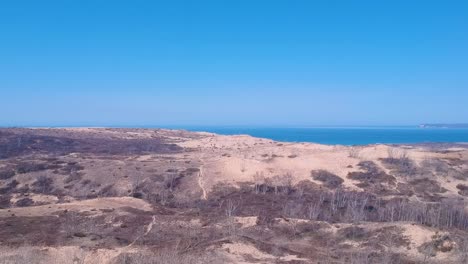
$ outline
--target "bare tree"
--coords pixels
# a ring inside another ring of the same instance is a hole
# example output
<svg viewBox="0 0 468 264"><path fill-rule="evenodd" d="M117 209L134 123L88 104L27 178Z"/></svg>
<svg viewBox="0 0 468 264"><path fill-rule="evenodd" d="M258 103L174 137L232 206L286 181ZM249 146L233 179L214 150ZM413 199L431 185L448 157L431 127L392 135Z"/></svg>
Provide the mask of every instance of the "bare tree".
<svg viewBox="0 0 468 264"><path fill-rule="evenodd" d="M310 220L317 220L319 216L321 208L321 203L318 201L317 201L310 203L307 207L307 215Z"/></svg>
<svg viewBox="0 0 468 264"><path fill-rule="evenodd" d="M292 190L292 184L293 178L292 174L288 172L282 177L280 177L280 183L284 193L287 194Z"/></svg>
<svg viewBox="0 0 468 264"><path fill-rule="evenodd" d="M388 158L392 160L405 159L409 158L408 157L408 154L406 150L393 147L389 147L387 150Z"/></svg>
<svg viewBox="0 0 468 264"><path fill-rule="evenodd" d="M468 238L465 237L460 241L458 249L459 251L459 257L460 263L468 263Z"/></svg>
<svg viewBox="0 0 468 264"><path fill-rule="evenodd" d="M262 191L262 188L264 188L265 182L265 178L263 172L256 172L255 176L254 174L255 193L258 194Z"/></svg>
<svg viewBox="0 0 468 264"><path fill-rule="evenodd" d="M421 251L424 256L423 263L429 263L430 259L431 258L435 256L434 247L434 242L432 241L430 242L425 244L421 250Z"/></svg>
<svg viewBox="0 0 468 264"><path fill-rule="evenodd" d="M164 206L168 204L169 198L169 194L167 190L162 190L159 195L159 202Z"/></svg>
<svg viewBox="0 0 468 264"><path fill-rule="evenodd" d="M166 188L170 190L172 192L174 187L175 187L177 180L178 176L177 174L177 170L173 169L172 168L166 176L165 180L165 184Z"/></svg>
<svg viewBox="0 0 468 264"><path fill-rule="evenodd" d="M142 173L140 168L139 167L135 167L136 173L136 177L133 181L132 184L132 195L136 195L135 194L140 184L141 176Z"/></svg>
<svg viewBox="0 0 468 264"><path fill-rule="evenodd" d="M42 175L37 178L37 179L33 184L34 187L37 188L37 191L43 194L50 192L53 188L53 180L45 175Z"/></svg>
<svg viewBox="0 0 468 264"><path fill-rule="evenodd" d="M231 199L228 199L225 204L225 212L226 216L230 217L234 216L238 209L240 204L240 202L236 202Z"/></svg>

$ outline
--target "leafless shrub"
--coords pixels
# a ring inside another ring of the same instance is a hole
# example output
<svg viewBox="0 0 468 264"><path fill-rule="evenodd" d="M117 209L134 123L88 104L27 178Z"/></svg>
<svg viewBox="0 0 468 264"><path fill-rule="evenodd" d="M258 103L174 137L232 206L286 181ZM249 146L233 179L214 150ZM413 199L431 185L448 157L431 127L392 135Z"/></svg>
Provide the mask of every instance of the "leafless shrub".
<svg viewBox="0 0 468 264"><path fill-rule="evenodd" d="M278 208L271 207L270 214L278 216L278 211L283 216L331 222L358 223L362 221L377 222L395 222L400 221L411 222L442 229L450 229L455 228L463 230L468 230L468 212L464 209L465 204L463 201L451 200L444 200L435 203L415 202L400 198L385 200L379 199L376 195L365 192L348 191L340 188L333 191L317 190L304 192L303 197L299 197L295 195L277 197L274 193L253 197L248 199L258 199L257 203L267 206L277 204L282 205Z"/></svg>
<svg viewBox="0 0 468 264"><path fill-rule="evenodd" d="M302 198L304 195L305 191L306 191L304 186L300 185L299 185L295 187L295 193L296 193L298 198L301 199L302 199Z"/></svg>
<svg viewBox="0 0 468 264"><path fill-rule="evenodd" d="M9 194L15 191L17 186L19 185L19 182L17 180L13 179L12 181L5 185L7 186L0 188L0 194Z"/></svg>
<svg viewBox="0 0 468 264"><path fill-rule="evenodd" d="M0 195L0 209L2 209L9 208L11 205L11 199L10 195Z"/></svg>
<svg viewBox="0 0 468 264"><path fill-rule="evenodd" d="M467 237L463 237L463 239L459 242L458 251L458 258L460 261L460 263L468 263L468 239Z"/></svg>
<svg viewBox="0 0 468 264"><path fill-rule="evenodd" d="M289 194L292 189L292 185L293 177L291 173L287 173L281 177L280 178L280 183L284 193L287 194Z"/></svg>
<svg viewBox="0 0 468 264"><path fill-rule="evenodd" d="M310 203L307 207L307 215L308 219L313 220L317 220L319 215L321 211L321 207L322 201L317 201Z"/></svg>
<svg viewBox="0 0 468 264"><path fill-rule="evenodd" d="M84 170L84 166L81 165L74 161L72 162L67 162L64 166L60 168L60 171L61 173L69 175L69 174L76 173L80 171Z"/></svg>
<svg viewBox="0 0 468 264"><path fill-rule="evenodd" d="M302 204L293 202L294 201L286 201L283 205L282 211L282 215L285 217L292 218L302 218L303 216L302 212L303 212L304 209Z"/></svg>
<svg viewBox="0 0 468 264"><path fill-rule="evenodd" d="M167 189L172 192L177 185L178 185L180 180L183 176L181 173L180 175L176 169L172 169L167 171L169 172L165 175L164 184Z"/></svg>
<svg viewBox="0 0 468 264"><path fill-rule="evenodd" d="M418 168L414 162L407 155L406 151L397 149L389 148L390 155L386 158L381 159L384 165L385 165L390 169L392 173L397 175L406 177L413 176L417 175L419 173ZM390 151L391 149L396 151Z"/></svg>
<svg viewBox="0 0 468 264"><path fill-rule="evenodd" d="M390 147L387 149L388 159L392 160L403 159L404 159L408 158L408 154L406 150L393 147Z"/></svg>
<svg viewBox="0 0 468 264"><path fill-rule="evenodd" d="M136 177L133 178L132 183L132 192L133 196L135 195L138 188L140 186L142 174L141 169L142 168L136 167L135 170ZM171 186L170 185L172 191L172 184Z"/></svg>
<svg viewBox="0 0 468 264"><path fill-rule="evenodd" d="M34 191L38 192L43 194L51 192L53 189L53 179L43 175L41 176L39 176L35 182L31 185L34 187Z"/></svg>
<svg viewBox="0 0 468 264"><path fill-rule="evenodd" d="M240 206L240 202L238 201L234 201L231 199L229 199L224 202L225 212L226 216L231 217L235 215Z"/></svg>
<svg viewBox="0 0 468 264"><path fill-rule="evenodd" d="M43 163L39 163L30 161L26 161L18 164L17 163L16 169L17 173L22 174L32 172L42 171L50 169L56 169L60 167L60 166L52 164Z"/></svg>
<svg viewBox="0 0 468 264"><path fill-rule="evenodd" d="M256 172L256 174L254 176L254 189L256 194L258 194L262 192L264 190L262 190L265 185L265 178L263 172Z"/></svg>
<svg viewBox="0 0 468 264"><path fill-rule="evenodd" d="M25 207L30 206L34 204L34 202L31 198L25 197L27 198L23 198L19 200L15 203L16 206L21 207Z"/></svg>
<svg viewBox="0 0 468 264"><path fill-rule="evenodd" d="M354 147L349 147L348 150L348 157L358 159L360 158L360 154L361 150L357 147L353 146Z"/></svg>
<svg viewBox="0 0 468 264"><path fill-rule="evenodd" d="M65 238L63 243L67 243L67 239L71 239L74 237L80 238L87 237L93 238L100 237L100 227L94 222L77 212L71 211L67 211L63 217L61 222L60 227L61 232L64 232Z"/></svg>
<svg viewBox="0 0 468 264"><path fill-rule="evenodd" d="M347 263L354 264L370 264L372 263L372 259L371 256L372 252L370 251L360 251L356 252L353 252L351 253L347 262Z"/></svg>
<svg viewBox="0 0 468 264"><path fill-rule="evenodd" d="M114 185L113 184L110 184L106 185L102 188L101 189L98 193L98 197L112 197L117 196L117 192L113 189Z"/></svg>
<svg viewBox="0 0 468 264"><path fill-rule="evenodd" d="M463 196L468 196L468 186L463 184L459 184L455 187L460 190L458 192L458 193Z"/></svg>
<svg viewBox="0 0 468 264"><path fill-rule="evenodd" d="M378 192L382 193L385 192L389 193L393 192L394 188L396 184L396 178L386 173L377 166L378 165L371 161L362 161L358 163L358 167L364 171L357 171L349 172L347 176L349 178L360 182L356 185L359 187L364 188L371 192Z"/></svg>
<svg viewBox="0 0 468 264"><path fill-rule="evenodd" d="M440 228L456 228L464 230L468 230L468 214L465 210L463 204L452 200L448 200L438 204L430 204L418 202L409 202L402 200L394 202L388 204L383 209L379 209L379 217L381 221L388 221L392 222L397 221L410 221L429 226Z"/></svg>
<svg viewBox="0 0 468 264"><path fill-rule="evenodd" d="M75 233L79 232L83 232L82 231L79 226L80 224L80 217L78 213L71 211L72 212L67 212L61 224L61 228L65 233L66 237L72 237Z"/></svg>
<svg viewBox="0 0 468 264"><path fill-rule="evenodd" d="M75 181L77 182L81 180L83 175L82 173L75 170L71 170L68 176L64 179L64 183L69 183Z"/></svg>
<svg viewBox="0 0 468 264"><path fill-rule="evenodd" d="M436 254L435 249L432 241L425 243L419 248L419 250L424 256L423 263L425 263L429 262L431 258L435 257L437 253Z"/></svg>
<svg viewBox="0 0 468 264"><path fill-rule="evenodd" d="M464 170L459 171L453 170L451 172L451 176L456 179L461 180L468 180L468 169L466 169Z"/></svg>
<svg viewBox="0 0 468 264"><path fill-rule="evenodd" d="M449 175L449 174L452 170L448 164L439 159L433 158L427 158L421 162L421 168L425 174L429 175L434 174L436 175L445 177Z"/></svg>
<svg viewBox="0 0 468 264"><path fill-rule="evenodd" d="M277 175L277 176L272 177L271 179L275 194L278 194L280 192L281 184L281 177Z"/></svg>
<svg viewBox="0 0 468 264"><path fill-rule="evenodd" d="M439 182L433 179L425 178L418 178L413 180L409 181L409 185L412 186L413 190L417 193L419 197L421 197L430 201L435 201L440 200L438 194L447 192L447 189L446 189L439 184Z"/></svg>
<svg viewBox="0 0 468 264"><path fill-rule="evenodd" d="M154 195L155 194L149 194L148 198L150 202L155 203L159 203L164 206L167 206L171 200L171 199L173 196L169 190L163 189L165 190L161 190L158 194Z"/></svg>
<svg viewBox="0 0 468 264"><path fill-rule="evenodd" d="M257 213L257 219L256 224L261 226L262 225L270 227L271 226L275 223L275 219L273 215L269 212L267 210L263 209Z"/></svg>
<svg viewBox="0 0 468 264"><path fill-rule="evenodd" d="M293 177L290 173L286 173L286 174L281 176L279 175L273 177L265 180L265 185L266 191L268 191L270 186L272 188L275 194L281 194L279 193L288 194L292 191L292 181Z"/></svg>
<svg viewBox="0 0 468 264"><path fill-rule="evenodd" d="M6 180L11 178L15 176L16 172L13 169L9 168L2 168L0 171L0 180Z"/></svg>

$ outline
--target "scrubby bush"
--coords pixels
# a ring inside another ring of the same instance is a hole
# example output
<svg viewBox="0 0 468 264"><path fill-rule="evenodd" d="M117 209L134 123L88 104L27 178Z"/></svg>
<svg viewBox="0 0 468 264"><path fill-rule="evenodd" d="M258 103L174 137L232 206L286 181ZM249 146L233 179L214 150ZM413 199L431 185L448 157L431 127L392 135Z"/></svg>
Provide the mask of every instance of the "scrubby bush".
<svg viewBox="0 0 468 264"><path fill-rule="evenodd" d="M7 184L6 185L5 187L0 188L0 194L9 194L13 192L19 184L19 183L16 179L13 180Z"/></svg>
<svg viewBox="0 0 468 264"><path fill-rule="evenodd" d="M378 167L378 165L371 161L361 161L358 166L362 171L355 171L348 173L347 177L360 182L357 185L358 187L365 188L369 191L377 193L394 192L393 188L396 184L396 178L386 173Z"/></svg>
<svg viewBox="0 0 468 264"><path fill-rule="evenodd" d="M9 179L15 176L16 173L15 172L13 169L7 168L8 169L4 169L0 170L0 180L4 180Z"/></svg>
<svg viewBox="0 0 468 264"><path fill-rule="evenodd" d="M43 193L43 194L51 192L53 189L53 180L50 178L45 176L41 176L31 185L34 187L34 191L39 193Z"/></svg>
<svg viewBox="0 0 468 264"><path fill-rule="evenodd" d="M30 206L34 204L34 202L31 198L25 197L27 198L23 198L19 200L15 203L16 206L21 207L25 207Z"/></svg>
<svg viewBox="0 0 468 264"><path fill-rule="evenodd" d="M313 179L317 180L321 182L322 182L325 187L333 189L338 187L343 183L343 179L340 177L327 171L323 170L315 170L311 172Z"/></svg>
<svg viewBox="0 0 468 264"><path fill-rule="evenodd" d="M8 195L0 195L0 209L2 209L9 208L11 204L10 203L11 197Z"/></svg>
<svg viewBox="0 0 468 264"><path fill-rule="evenodd" d="M391 156L391 157L381 159L383 164L388 168L391 170L392 174L394 174L398 176L409 177L417 175L419 173L418 168L414 162L406 155L408 154L401 154L400 156L396 157Z"/></svg>
<svg viewBox="0 0 468 264"><path fill-rule="evenodd" d="M354 147L349 147L348 150L348 157L358 159L360 158L360 154L361 150L357 147L356 147L352 146Z"/></svg>
<svg viewBox="0 0 468 264"><path fill-rule="evenodd" d="M460 190L458 192L458 193L463 196L468 196L468 186L463 184L459 184L455 187Z"/></svg>

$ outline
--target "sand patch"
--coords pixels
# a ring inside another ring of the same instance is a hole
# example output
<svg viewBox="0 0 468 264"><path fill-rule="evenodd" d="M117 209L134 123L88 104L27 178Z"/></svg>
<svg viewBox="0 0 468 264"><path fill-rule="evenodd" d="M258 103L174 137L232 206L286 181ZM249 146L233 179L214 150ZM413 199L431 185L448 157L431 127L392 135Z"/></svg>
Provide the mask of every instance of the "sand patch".
<svg viewBox="0 0 468 264"><path fill-rule="evenodd" d="M81 201L75 201L68 203L36 206L16 208L6 209L0 209L0 217L10 216L13 214L16 216L39 216L50 215L62 210L69 210L81 212L95 210L113 210L125 207L129 207L146 211L152 211L152 206L148 203L140 199L129 197L115 197L111 198L100 198Z"/></svg>

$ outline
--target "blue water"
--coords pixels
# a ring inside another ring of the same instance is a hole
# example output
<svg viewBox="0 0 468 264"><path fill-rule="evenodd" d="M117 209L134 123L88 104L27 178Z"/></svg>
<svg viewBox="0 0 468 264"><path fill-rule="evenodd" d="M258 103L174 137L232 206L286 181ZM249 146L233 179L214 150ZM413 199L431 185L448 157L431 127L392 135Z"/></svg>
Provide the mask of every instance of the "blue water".
<svg viewBox="0 0 468 264"><path fill-rule="evenodd" d="M393 144L406 143L449 143L468 142L468 129L464 128L457 129L435 128L401 127L333 127L321 128L317 127L311 128L265 128L233 127L177 127L192 131L204 131L227 135L246 134L251 136L271 139L276 141L295 142L312 142L324 144L341 145L363 145L381 143Z"/></svg>

